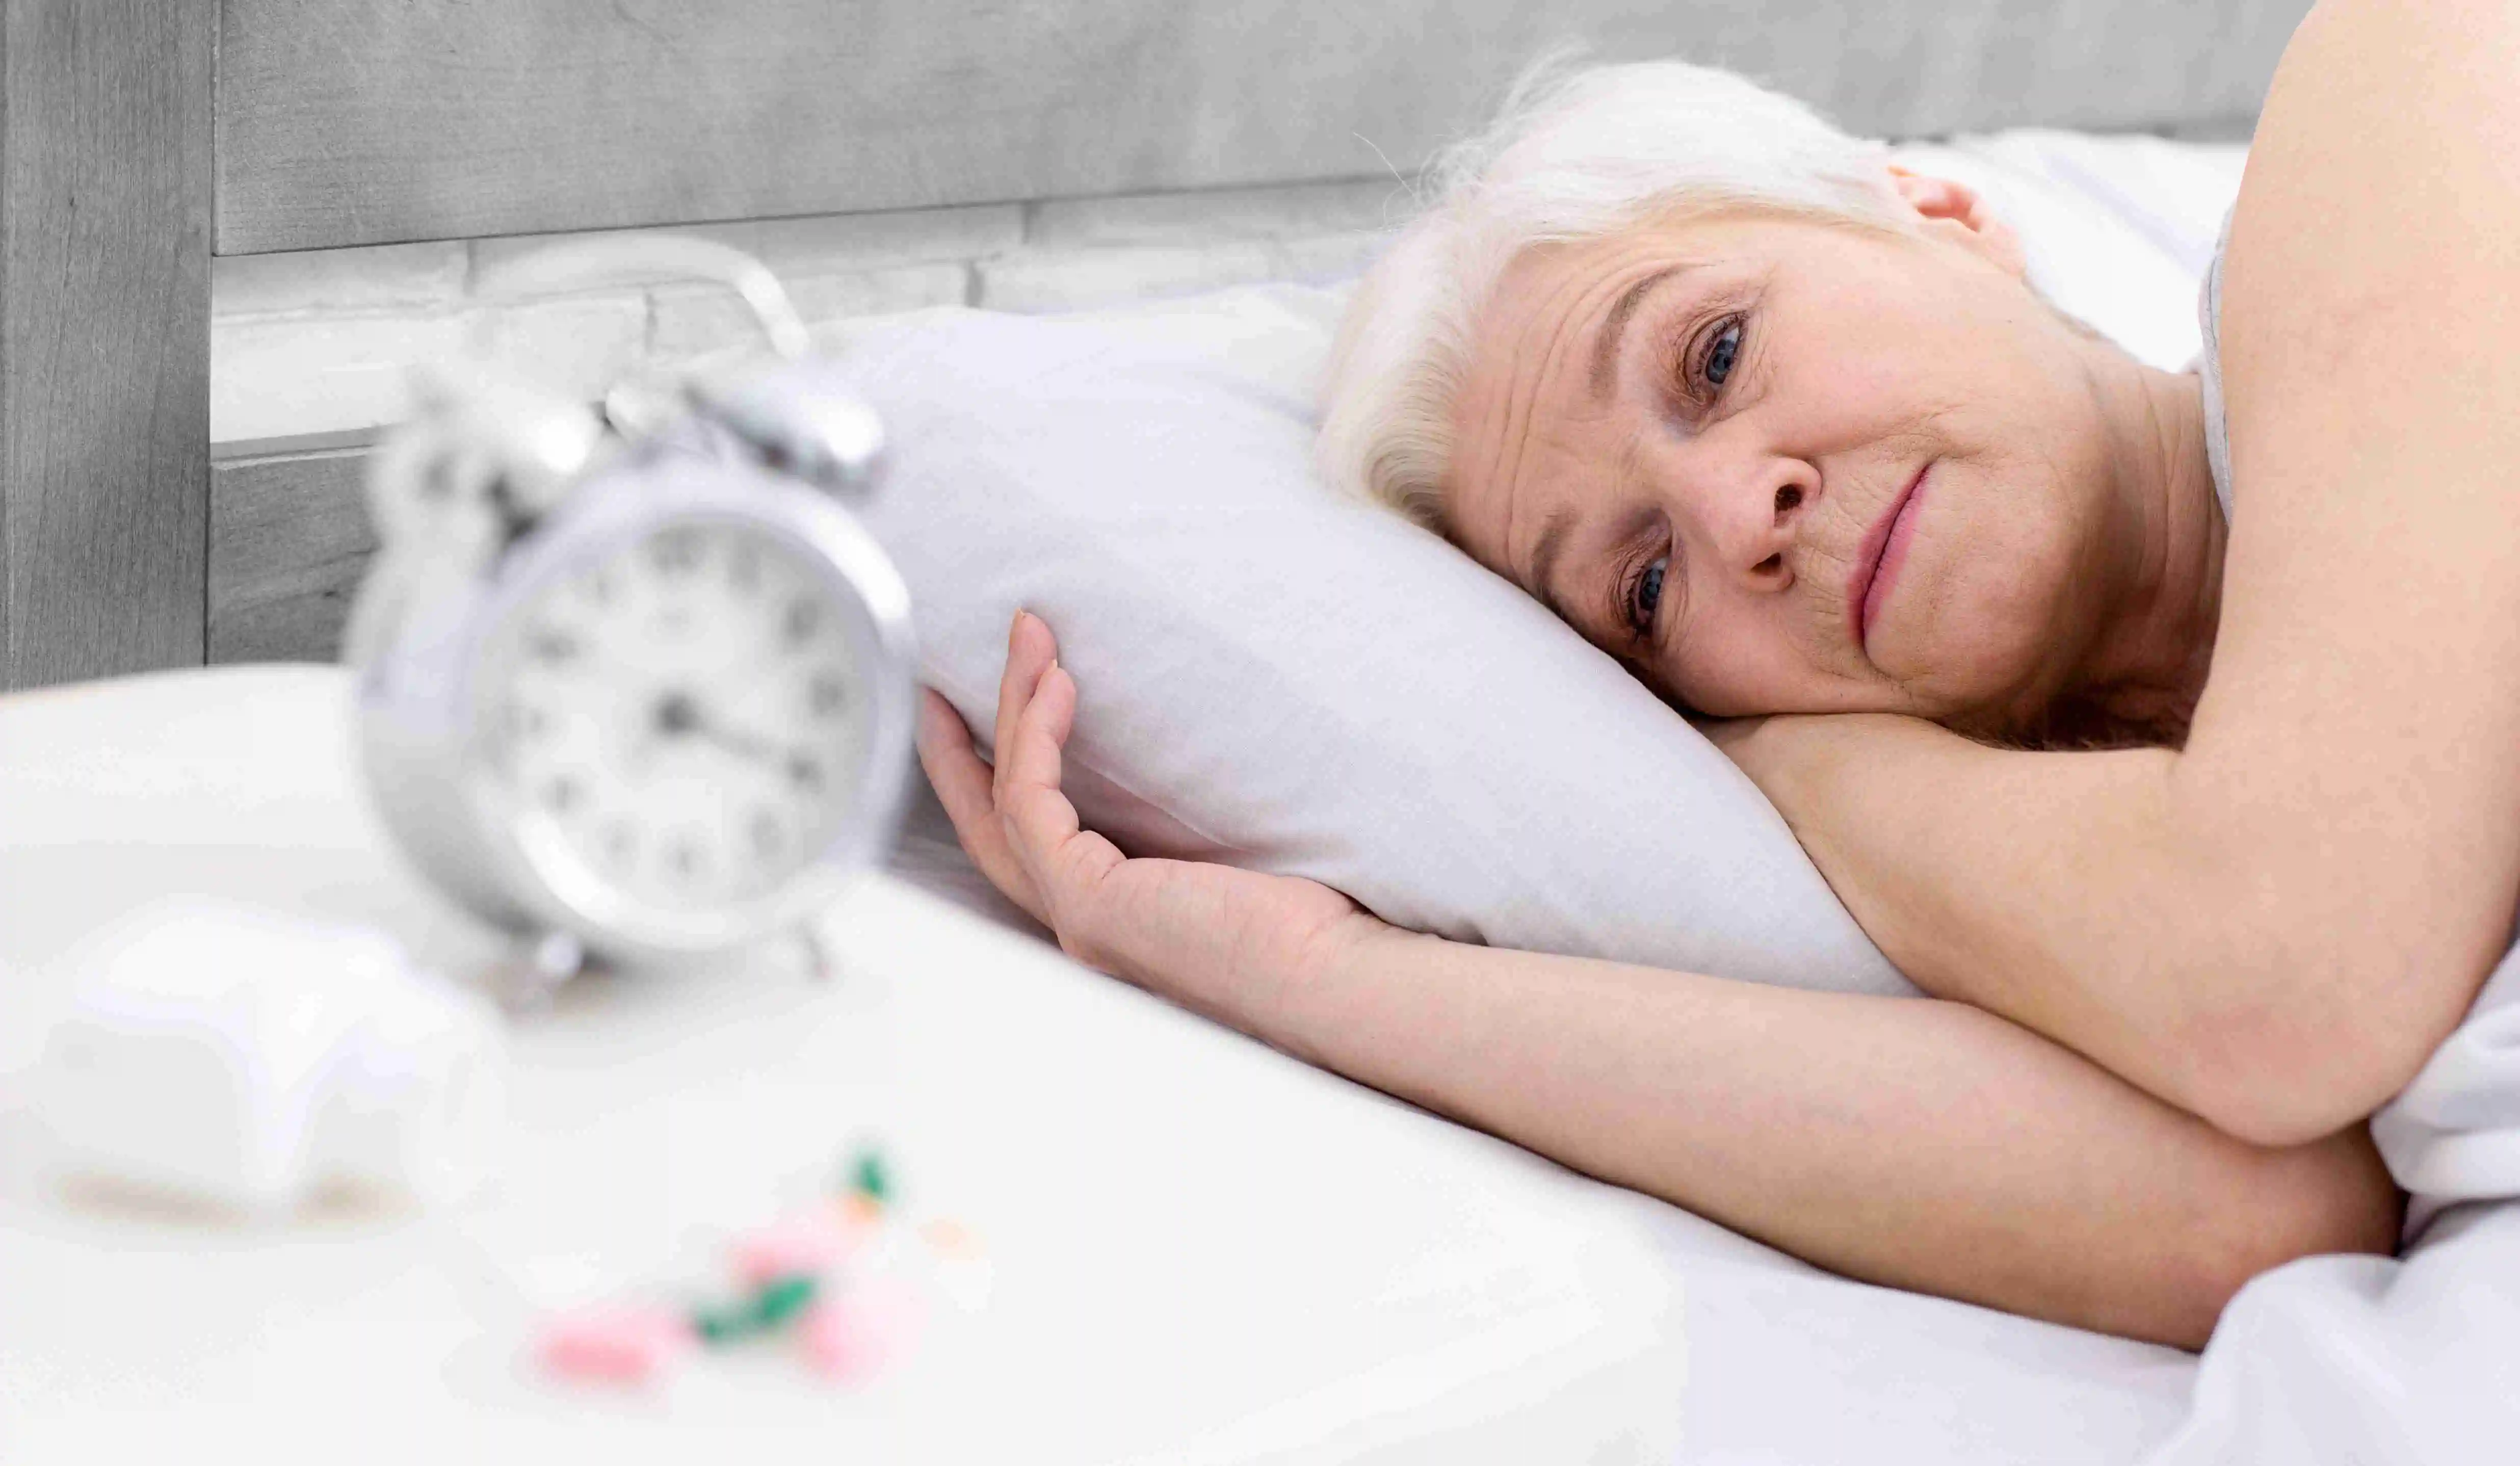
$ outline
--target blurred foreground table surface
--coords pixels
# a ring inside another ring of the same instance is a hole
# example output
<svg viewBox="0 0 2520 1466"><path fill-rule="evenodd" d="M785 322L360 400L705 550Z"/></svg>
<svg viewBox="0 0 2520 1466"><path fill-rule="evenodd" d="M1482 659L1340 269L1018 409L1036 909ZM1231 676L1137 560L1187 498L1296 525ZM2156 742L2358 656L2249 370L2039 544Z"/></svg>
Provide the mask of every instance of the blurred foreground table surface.
<svg viewBox="0 0 2520 1466"><path fill-rule="evenodd" d="M499 1179L442 1213L317 1212L279 1225L128 1210L8 1173L0 1204L0 1457L12 1462L192 1459L205 1450L271 1462L490 1459L945 1462L1664 1461L1677 1446L1686 1366L1680 1301L1634 1198L1287 1059L1068 962L1054 949L886 878L870 878L825 924L842 970L829 985L768 960L707 972L592 979L511 1030L510 1126ZM383 928L450 974L477 973L498 944L418 885L383 847L354 781L344 675L329 667L263 667L168 674L0 699L0 1146L34 1134L21 1092L61 991L47 962L94 926L156 895L187 891ZM976 1312L939 1307L911 1358L855 1386L827 1384L772 1344L693 1354L658 1388L572 1388L542 1376L529 1354L535 1320L572 1303L726 1286L725 1244L827 1187L857 1142L882 1146L906 1214L957 1219L984 1241L992 1285Z"/></svg>

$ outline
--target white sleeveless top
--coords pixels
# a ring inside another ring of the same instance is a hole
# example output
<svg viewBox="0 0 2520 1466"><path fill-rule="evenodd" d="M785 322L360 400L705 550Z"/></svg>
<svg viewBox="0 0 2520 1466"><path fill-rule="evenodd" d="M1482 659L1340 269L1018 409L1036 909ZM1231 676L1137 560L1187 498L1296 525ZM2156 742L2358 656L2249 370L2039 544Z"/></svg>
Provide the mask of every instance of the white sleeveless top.
<svg viewBox="0 0 2520 1466"><path fill-rule="evenodd" d="M2228 216L2201 290L2199 304L2202 349L2197 366L2203 388L2203 410L2209 459L2215 491L2223 509L2227 527L2232 519L2232 485L2219 352L2219 322L2224 261L2228 240Z"/></svg>

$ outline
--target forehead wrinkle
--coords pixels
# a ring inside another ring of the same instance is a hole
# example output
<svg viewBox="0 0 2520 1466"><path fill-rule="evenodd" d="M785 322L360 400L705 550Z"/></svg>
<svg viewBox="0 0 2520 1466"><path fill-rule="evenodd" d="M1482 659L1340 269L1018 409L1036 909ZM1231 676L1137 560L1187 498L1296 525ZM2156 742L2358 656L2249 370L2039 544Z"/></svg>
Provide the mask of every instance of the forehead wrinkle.
<svg viewBox="0 0 2520 1466"><path fill-rule="evenodd" d="M1587 510L1628 504L1613 537L1622 543L1637 533L1649 509L1632 503L1634 486L1650 477L1645 459L1646 424L1624 412L1615 412L1617 446L1605 456L1606 481L1550 511L1535 544L1522 584L1556 618L1591 638L1590 615L1579 617L1557 593L1557 565L1587 520ZM1695 266L1682 263L1657 270L1623 291L1621 298L1632 311L1657 284ZM1552 340L1552 355L1557 349L1571 355L1581 350L1581 328L1567 329L1570 322L1561 320ZM1587 594L1579 600L1590 608L1595 598ZM1598 401L1597 406L1615 407L1614 403ZM1615 620L1617 613L1613 607L1607 613Z"/></svg>
<svg viewBox="0 0 2520 1466"><path fill-rule="evenodd" d="M1544 337L1537 350L1513 354L1517 367L1528 361L1528 370L1516 370L1508 385L1505 414L1495 436L1500 444L1496 474L1505 497L1505 523L1498 553L1507 568L1515 564L1514 535L1526 496L1523 492L1526 463L1540 430L1542 400L1557 378L1556 368L1573 346L1572 338L1580 335L1581 300L1591 292L1580 276L1574 284L1562 285L1526 319L1518 335L1526 340L1537 334ZM1571 293L1576 302L1561 309L1552 307Z"/></svg>
<svg viewBox="0 0 2520 1466"><path fill-rule="evenodd" d="M1592 400L1571 389L1583 380L1568 371L1569 358L1580 358L1599 337L1593 329L1602 319L1586 305L1598 298L1605 283L1600 271L1577 269L1555 281L1510 329L1517 344L1536 343L1530 349L1510 349L1511 370L1500 391L1502 411L1485 415L1490 426L1482 437L1494 446L1490 458L1492 493L1502 495L1502 527L1491 565L1509 576L1521 558L1515 549L1531 460L1546 456L1546 445L1532 441L1542 435L1545 403L1552 398L1571 408ZM1698 267L1701 261L1682 261L1658 267L1624 289L1620 298L1634 298L1631 311L1642 304L1654 283ZM1459 518L1452 537L1465 542ZM1454 491L1462 486L1458 466L1454 471ZM1463 546L1486 560L1471 543Z"/></svg>

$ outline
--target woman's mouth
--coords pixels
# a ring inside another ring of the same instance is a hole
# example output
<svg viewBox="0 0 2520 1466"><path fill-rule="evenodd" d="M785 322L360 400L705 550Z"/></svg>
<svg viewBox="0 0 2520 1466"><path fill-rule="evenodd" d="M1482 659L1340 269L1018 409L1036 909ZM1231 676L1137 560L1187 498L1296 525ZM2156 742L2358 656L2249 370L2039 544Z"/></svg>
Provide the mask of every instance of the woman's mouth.
<svg viewBox="0 0 2520 1466"><path fill-rule="evenodd" d="M1912 479L1896 501L1890 505L1861 542L1850 581L1848 604L1857 608L1858 641L1869 658L1868 635L1873 623L1891 592L1912 534L1921 502L1921 493L1932 465L1930 461Z"/></svg>

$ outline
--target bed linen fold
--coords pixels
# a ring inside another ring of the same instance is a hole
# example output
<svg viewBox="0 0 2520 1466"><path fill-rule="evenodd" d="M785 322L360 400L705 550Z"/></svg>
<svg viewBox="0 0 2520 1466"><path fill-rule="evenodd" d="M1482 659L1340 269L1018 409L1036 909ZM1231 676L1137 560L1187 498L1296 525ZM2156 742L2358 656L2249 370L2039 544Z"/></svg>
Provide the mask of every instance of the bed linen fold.
<svg viewBox="0 0 2520 1466"><path fill-rule="evenodd" d="M2495 970L2467 1017L2404 1092L2372 1120L2373 1136L2394 1176L2411 1194L2406 1243L2399 1258L2326 1257L2304 1260L2257 1278L2235 1298L2204 1353L2187 1420L2148 1460L2148 1466L2239 1462L2266 1466L2348 1462L2361 1466L2507 1461L2520 1446L2520 946Z"/></svg>

